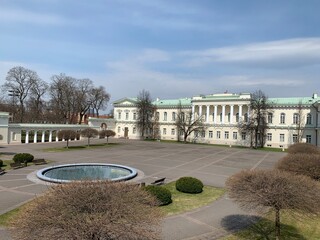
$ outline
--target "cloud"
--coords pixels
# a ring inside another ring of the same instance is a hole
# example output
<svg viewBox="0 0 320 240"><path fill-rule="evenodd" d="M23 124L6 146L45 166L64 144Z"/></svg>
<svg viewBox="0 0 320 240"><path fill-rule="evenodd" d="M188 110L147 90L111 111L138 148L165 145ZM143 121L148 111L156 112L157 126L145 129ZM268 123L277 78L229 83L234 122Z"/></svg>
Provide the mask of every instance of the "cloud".
<svg viewBox="0 0 320 240"><path fill-rule="evenodd" d="M232 86L239 87L237 86L246 87L265 87L263 86L283 87L288 86L293 87L301 86L305 84L305 80L295 79L275 78L269 77L271 78L264 77L242 76L238 75L240 76L223 76L218 78L218 82L222 82L227 86Z"/></svg>
<svg viewBox="0 0 320 240"><path fill-rule="evenodd" d="M71 22L70 21L58 15L45 13L45 14L33 12L34 11L29 11L16 8L7 8L1 7L0 10L0 21L6 22L29 23L30 23L38 25L61 25L68 24Z"/></svg>
<svg viewBox="0 0 320 240"><path fill-rule="evenodd" d="M252 65L264 67L273 67L277 68L302 66L320 64L320 38L301 38L299 39L290 39L284 40L249 44L245 45L218 48L214 48L198 51L187 51L179 53L183 56L191 58L184 63L189 66L198 67L214 63L229 63L247 65Z"/></svg>

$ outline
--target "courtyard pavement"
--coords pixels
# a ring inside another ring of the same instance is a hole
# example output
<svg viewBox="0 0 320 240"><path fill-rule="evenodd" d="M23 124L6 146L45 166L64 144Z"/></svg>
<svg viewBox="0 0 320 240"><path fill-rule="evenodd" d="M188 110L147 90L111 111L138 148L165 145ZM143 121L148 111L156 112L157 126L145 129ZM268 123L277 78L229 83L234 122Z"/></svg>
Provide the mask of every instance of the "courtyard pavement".
<svg viewBox="0 0 320 240"><path fill-rule="evenodd" d="M139 170L139 176L134 181L150 183L158 178L166 177L166 183L184 176L192 176L200 179L207 185L224 188L226 179L233 174L245 169L270 169L285 153L262 151L240 148L219 147L207 145L187 144L111 139L121 144L112 147L62 152L47 152L42 149L65 146L66 142L10 145L0 147L0 152L5 155L0 158L10 158L17 152L29 152L37 158L44 158L53 162L47 165L33 166L9 171L5 174L0 176L0 215L19 206L45 191L49 186L44 182L38 180L34 177L37 170L52 165L71 163L110 163L126 165ZM209 205L183 214L167 217L163 224L163 239L168 240L191 239L217 239L241 228L250 222L250 217L225 196ZM7 230L0 227L0 240L10 239ZM85 145L84 141L71 142L69 146L78 145ZM91 143L98 143L106 140L95 140Z"/></svg>

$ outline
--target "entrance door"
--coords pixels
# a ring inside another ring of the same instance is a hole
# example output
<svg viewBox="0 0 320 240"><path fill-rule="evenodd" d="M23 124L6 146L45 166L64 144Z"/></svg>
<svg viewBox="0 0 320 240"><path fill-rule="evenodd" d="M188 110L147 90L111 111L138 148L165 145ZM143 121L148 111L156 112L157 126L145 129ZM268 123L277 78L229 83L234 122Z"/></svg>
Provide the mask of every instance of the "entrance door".
<svg viewBox="0 0 320 240"><path fill-rule="evenodd" d="M124 137L127 138L128 138L128 130L129 132L128 127L125 127L124 132Z"/></svg>

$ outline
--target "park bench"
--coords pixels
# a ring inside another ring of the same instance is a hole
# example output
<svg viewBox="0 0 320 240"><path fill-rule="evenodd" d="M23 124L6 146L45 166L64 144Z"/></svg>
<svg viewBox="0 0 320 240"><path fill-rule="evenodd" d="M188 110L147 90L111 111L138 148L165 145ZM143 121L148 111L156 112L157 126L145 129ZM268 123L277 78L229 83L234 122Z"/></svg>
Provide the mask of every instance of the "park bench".
<svg viewBox="0 0 320 240"><path fill-rule="evenodd" d="M13 162L15 163L10 163L10 167L14 169L23 167L25 165L23 165L19 162Z"/></svg>
<svg viewBox="0 0 320 240"><path fill-rule="evenodd" d="M46 163L45 159L41 158L42 159L38 158L40 159L34 159L32 162L36 165L46 164L47 162Z"/></svg>
<svg viewBox="0 0 320 240"><path fill-rule="evenodd" d="M5 172L5 170L0 168L0 175L4 174Z"/></svg>
<svg viewBox="0 0 320 240"><path fill-rule="evenodd" d="M164 184L164 182L166 178L165 177L163 178L158 179L151 183L149 184L154 185L160 185Z"/></svg>

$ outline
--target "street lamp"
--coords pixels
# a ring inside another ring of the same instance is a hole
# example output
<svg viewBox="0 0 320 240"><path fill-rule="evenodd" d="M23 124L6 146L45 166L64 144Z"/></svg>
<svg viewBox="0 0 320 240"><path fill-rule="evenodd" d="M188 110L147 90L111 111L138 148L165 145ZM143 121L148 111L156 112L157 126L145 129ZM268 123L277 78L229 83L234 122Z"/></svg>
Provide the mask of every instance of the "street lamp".
<svg viewBox="0 0 320 240"><path fill-rule="evenodd" d="M12 90L7 91L9 92L8 96L12 96L12 123L14 120L14 111L13 111L15 104L15 97L18 97L20 92L17 90L12 89Z"/></svg>

